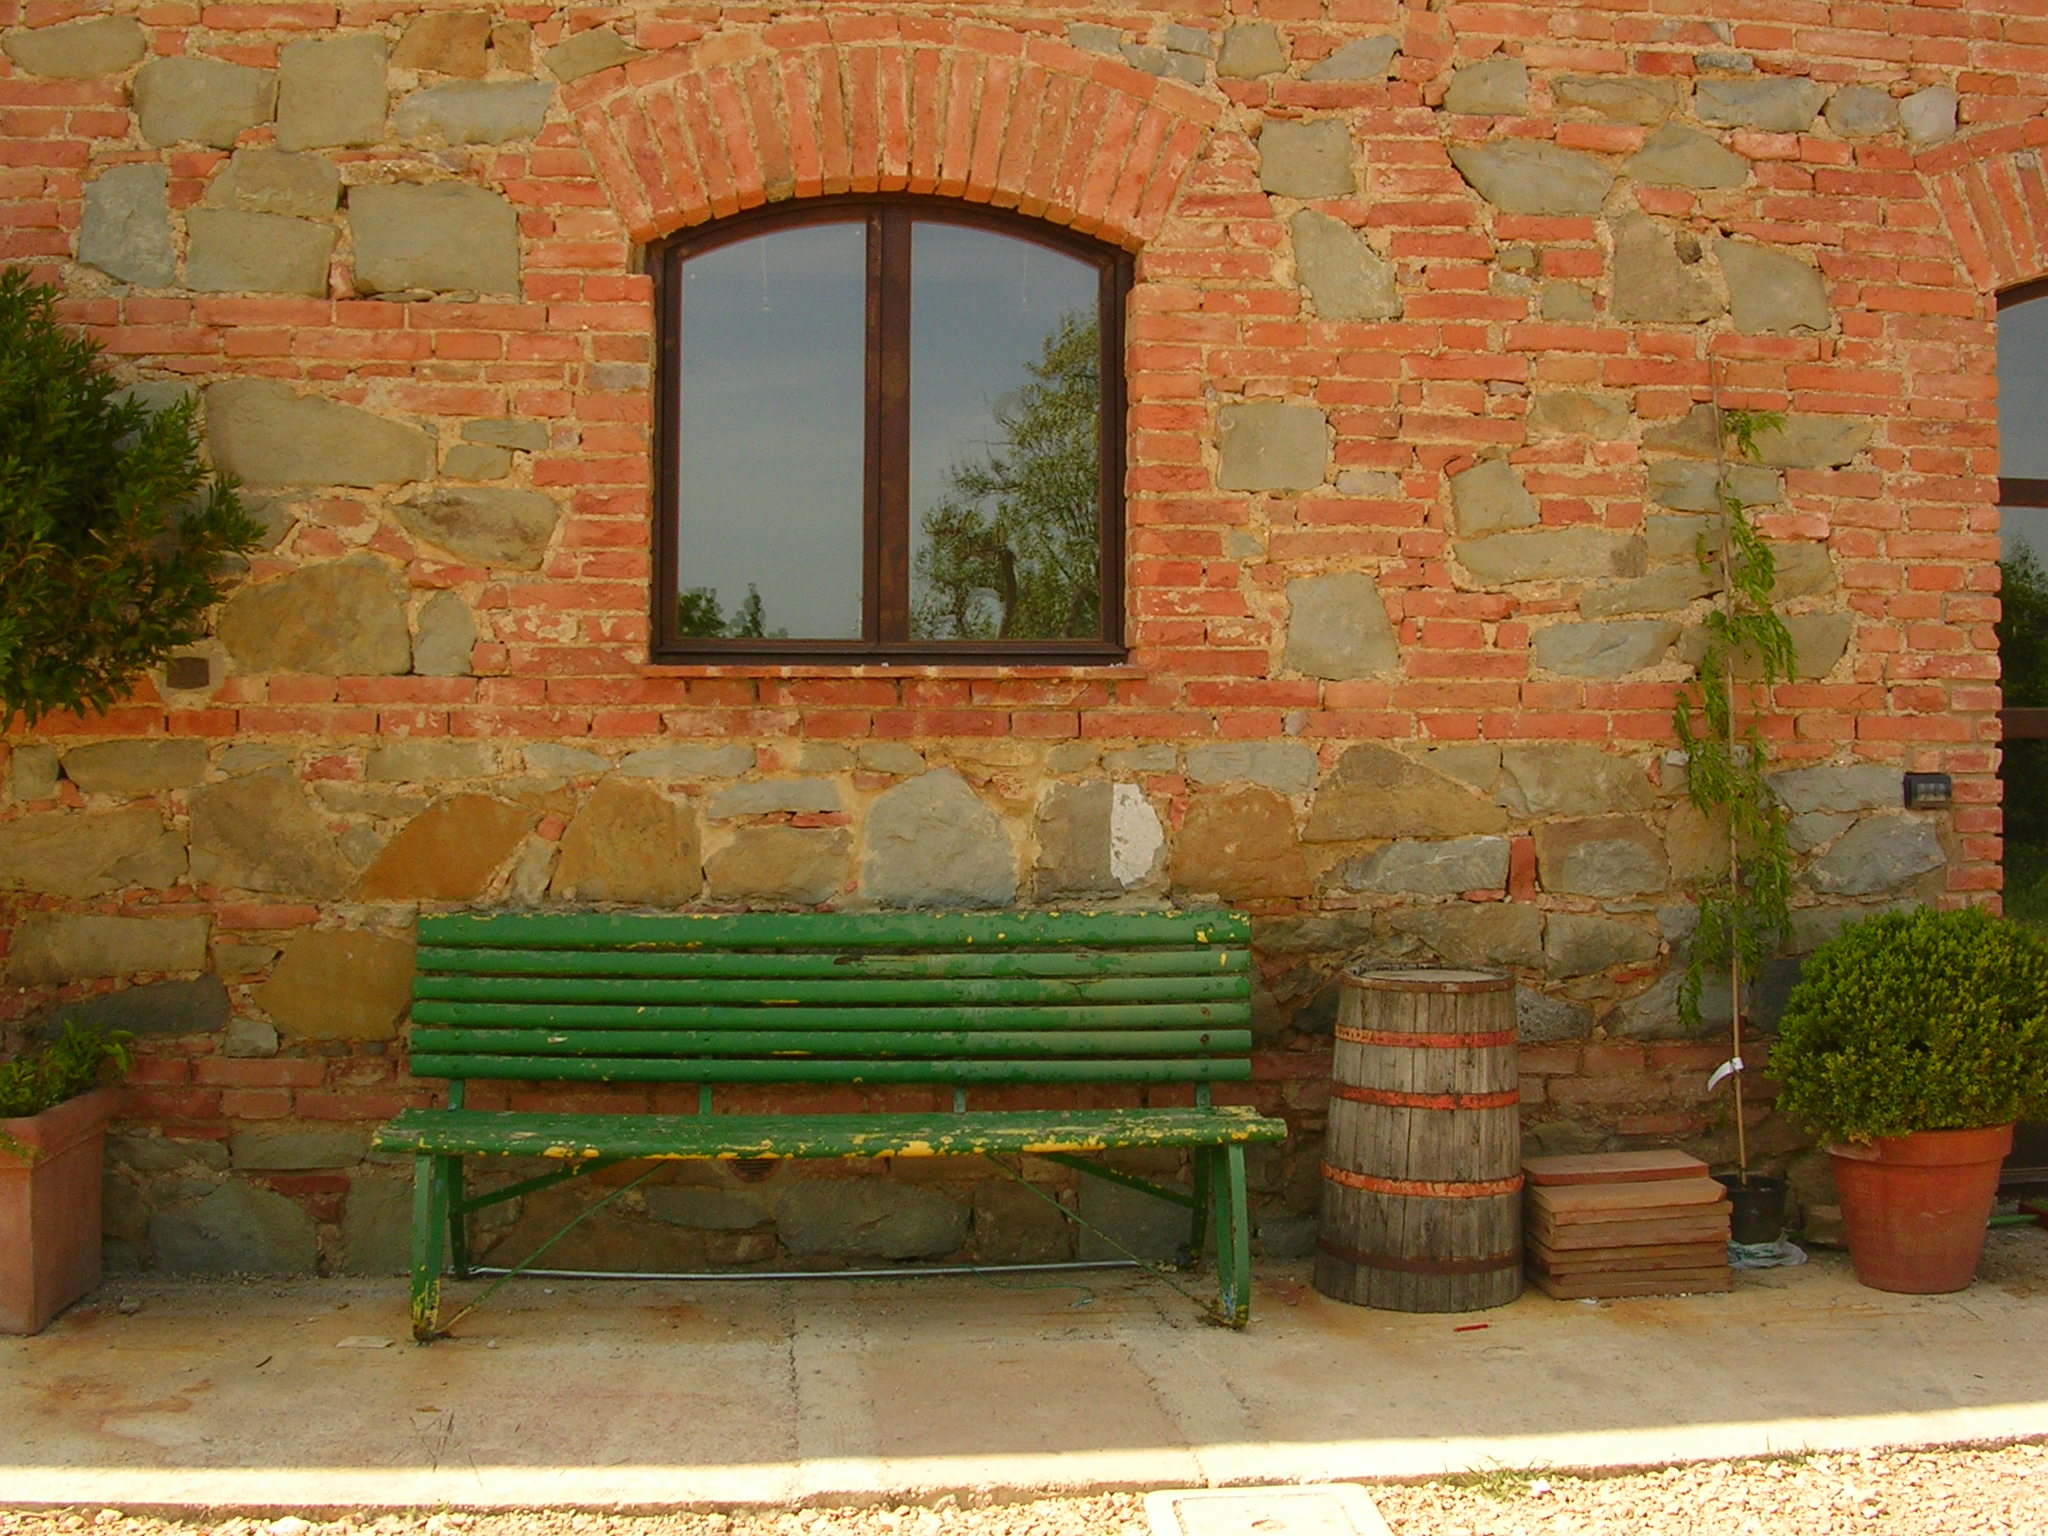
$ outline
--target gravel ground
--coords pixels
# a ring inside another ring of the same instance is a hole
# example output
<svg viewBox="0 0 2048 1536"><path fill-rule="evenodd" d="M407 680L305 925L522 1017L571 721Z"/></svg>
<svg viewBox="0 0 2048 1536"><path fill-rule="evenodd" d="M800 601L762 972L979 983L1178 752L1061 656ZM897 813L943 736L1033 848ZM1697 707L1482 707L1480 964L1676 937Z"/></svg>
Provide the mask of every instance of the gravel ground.
<svg viewBox="0 0 2048 1536"><path fill-rule="evenodd" d="M1816 1455L1593 1477L1502 1471L1371 1490L1395 1536L2022 1536L2048 1532L2048 1446L2032 1443L2005 1447ZM928 1507L628 1516L542 1511L486 1514L418 1513L320 1522L291 1516L273 1519L165 1520L101 1510L0 1513L0 1536L45 1536L90 1530L93 1536L1149 1536L1141 1495L1112 1495L969 1507L947 1497Z"/></svg>

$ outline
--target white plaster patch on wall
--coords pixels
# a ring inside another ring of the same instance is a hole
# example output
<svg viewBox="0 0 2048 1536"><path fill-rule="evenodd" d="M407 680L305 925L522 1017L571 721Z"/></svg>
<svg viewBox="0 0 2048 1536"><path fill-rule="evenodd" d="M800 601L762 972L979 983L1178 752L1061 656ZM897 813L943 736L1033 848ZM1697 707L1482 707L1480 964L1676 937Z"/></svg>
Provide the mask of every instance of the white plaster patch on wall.
<svg viewBox="0 0 2048 1536"><path fill-rule="evenodd" d="M1151 873L1164 846L1164 833L1158 817L1137 785L1117 784L1114 788L1110 821L1110 852L1111 872L1119 883L1127 888L1139 883Z"/></svg>

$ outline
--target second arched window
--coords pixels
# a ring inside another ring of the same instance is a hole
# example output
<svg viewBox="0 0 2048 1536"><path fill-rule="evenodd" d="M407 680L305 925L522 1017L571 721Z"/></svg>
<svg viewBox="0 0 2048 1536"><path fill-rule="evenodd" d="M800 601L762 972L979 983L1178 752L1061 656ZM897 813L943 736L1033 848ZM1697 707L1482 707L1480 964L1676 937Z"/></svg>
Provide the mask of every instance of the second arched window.
<svg viewBox="0 0 2048 1536"><path fill-rule="evenodd" d="M655 660L1096 661L1122 657L1122 314L1130 267L1122 252L1020 217L946 201L906 198L807 201L722 221L674 240L655 254L662 336L654 650Z"/></svg>

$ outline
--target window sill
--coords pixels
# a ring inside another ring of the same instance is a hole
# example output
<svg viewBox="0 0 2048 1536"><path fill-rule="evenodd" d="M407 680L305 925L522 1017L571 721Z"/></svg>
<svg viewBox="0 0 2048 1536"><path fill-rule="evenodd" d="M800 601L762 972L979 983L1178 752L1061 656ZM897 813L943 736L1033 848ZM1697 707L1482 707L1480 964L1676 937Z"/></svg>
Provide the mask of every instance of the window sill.
<svg viewBox="0 0 2048 1536"><path fill-rule="evenodd" d="M1126 662L972 662L948 663L886 662L735 662L643 663L637 674L648 678L760 678L793 679L875 678L954 679L1058 679L1079 676L1109 680L1141 679L1149 675L1145 668Z"/></svg>

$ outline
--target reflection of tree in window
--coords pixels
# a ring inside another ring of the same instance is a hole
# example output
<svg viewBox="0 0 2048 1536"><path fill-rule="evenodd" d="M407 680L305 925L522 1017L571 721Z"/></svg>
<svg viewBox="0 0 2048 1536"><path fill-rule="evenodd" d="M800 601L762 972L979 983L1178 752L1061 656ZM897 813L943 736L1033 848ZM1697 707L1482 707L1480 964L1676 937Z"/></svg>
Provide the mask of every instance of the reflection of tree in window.
<svg viewBox="0 0 2048 1536"><path fill-rule="evenodd" d="M730 621L724 616L714 588L696 587L683 590L678 597L677 635L690 638L786 638L787 630L766 628L764 605L755 583L749 583L747 595Z"/></svg>
<svg viewBox="0 0 2048 1536"><path fill-rule="evenodd" d="M1026 365L1032 380L992 407L1002 439L986 445L980 459L953 465L942 500L922 513L926 540L917 553L913 634L923 639L1057 638L1100 634L1099 493L1100 332L1097 322L1078 312L1066 315L1046 340L1039 359Z"/></svg>

